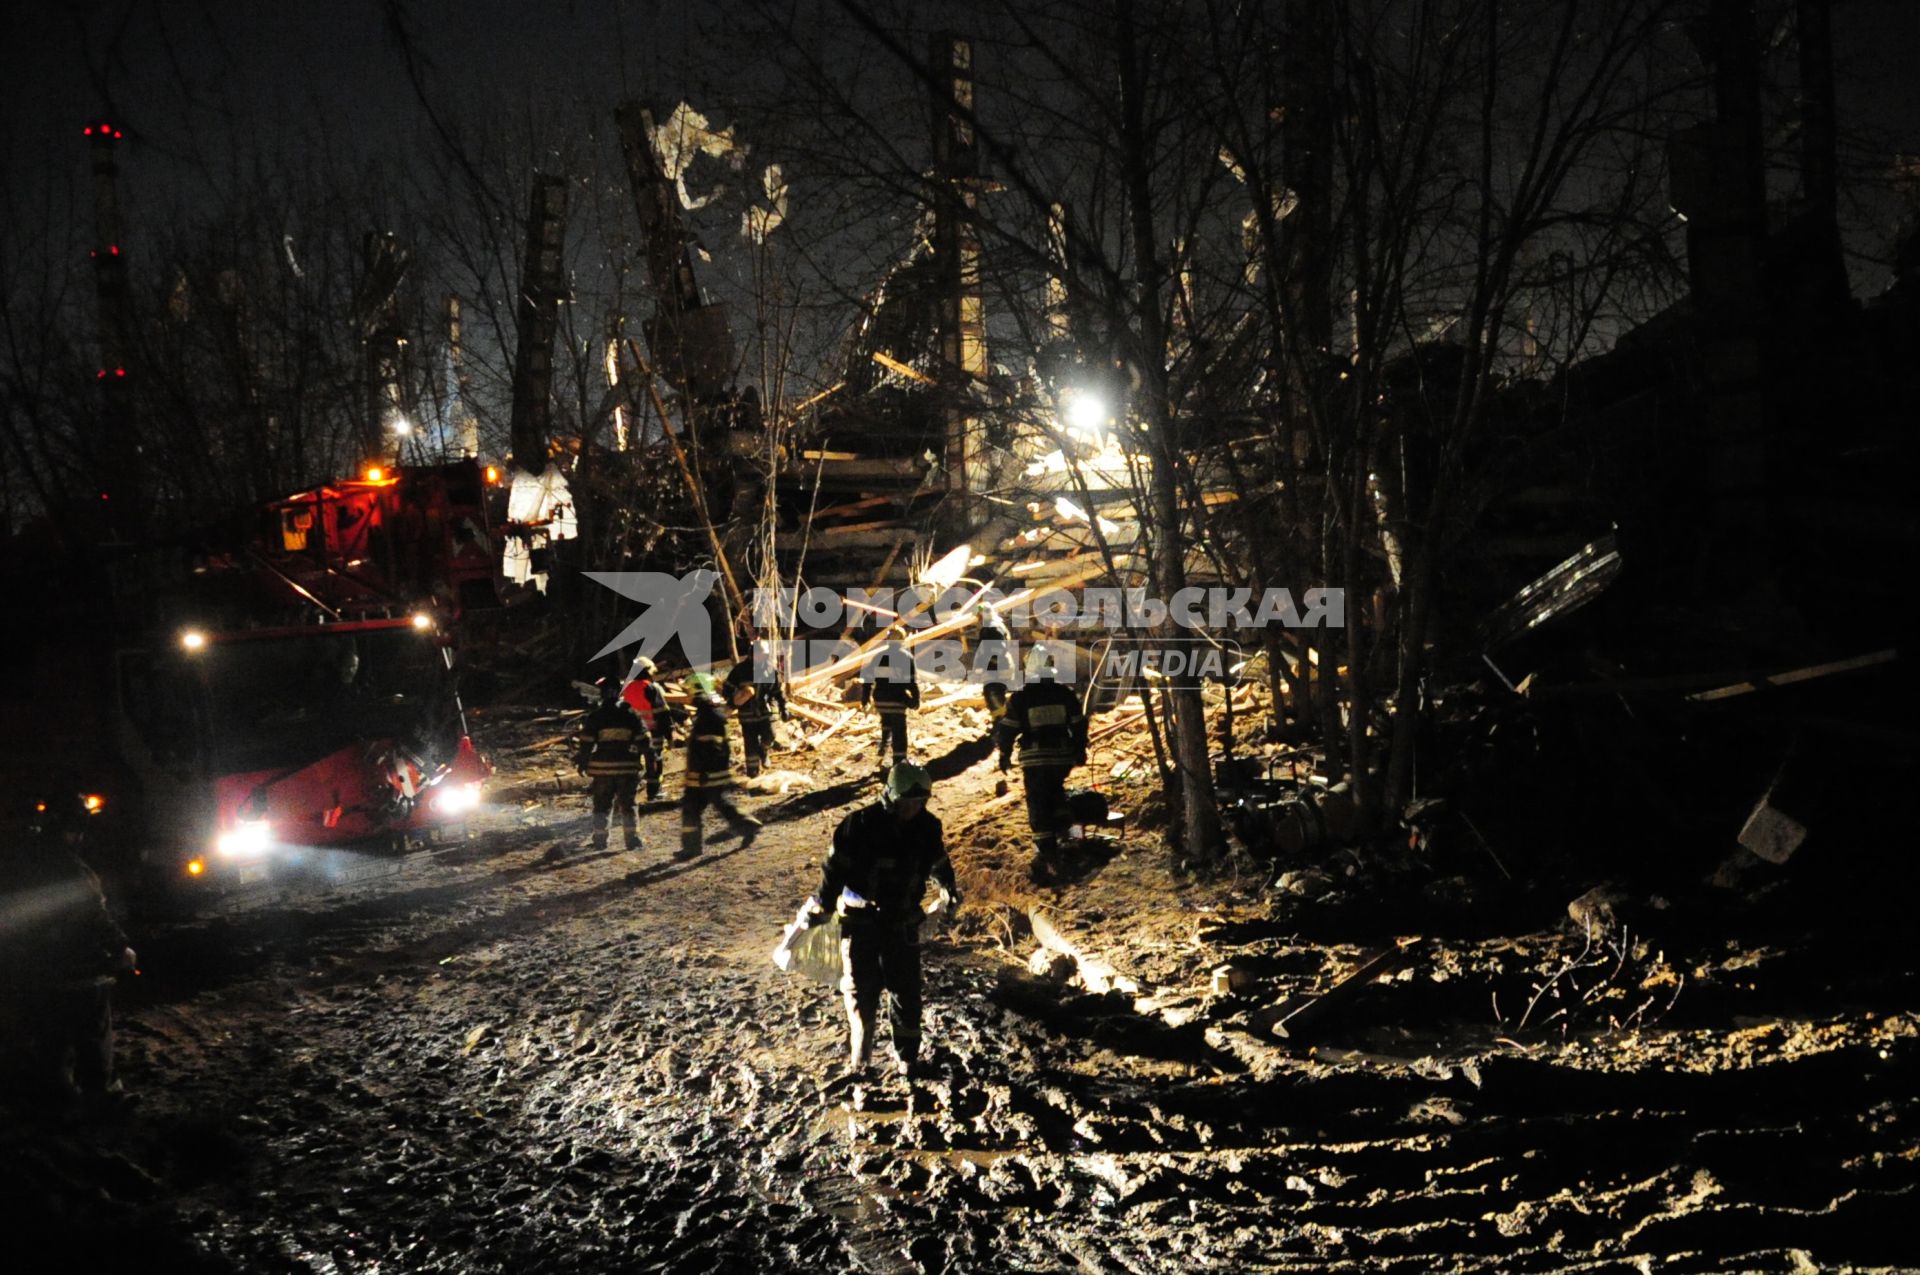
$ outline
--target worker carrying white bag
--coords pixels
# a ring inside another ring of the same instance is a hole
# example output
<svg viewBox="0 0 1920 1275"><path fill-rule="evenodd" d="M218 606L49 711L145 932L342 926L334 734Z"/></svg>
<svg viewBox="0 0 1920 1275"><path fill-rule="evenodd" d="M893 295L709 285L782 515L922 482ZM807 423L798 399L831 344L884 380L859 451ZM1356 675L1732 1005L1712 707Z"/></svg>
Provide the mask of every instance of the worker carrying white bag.
<svg viewBox="0 0 1920 1275"><path fill-rule="evenodd" d="M952 866L946 854L940 821L925 809L933 784L923 767L899 761L890 770L880 801L849 814L835 830L832 850L815 893L802 906L772 956L777 966L840 988L849 1015L851 1072L864 1075L870 1068L881 993L888 995L892 1056L901 1073L918 1071L921 1024L920 936L926 921L960 904ZM940 898L930 907L923 903L929 879L940 885Z"/></svg>

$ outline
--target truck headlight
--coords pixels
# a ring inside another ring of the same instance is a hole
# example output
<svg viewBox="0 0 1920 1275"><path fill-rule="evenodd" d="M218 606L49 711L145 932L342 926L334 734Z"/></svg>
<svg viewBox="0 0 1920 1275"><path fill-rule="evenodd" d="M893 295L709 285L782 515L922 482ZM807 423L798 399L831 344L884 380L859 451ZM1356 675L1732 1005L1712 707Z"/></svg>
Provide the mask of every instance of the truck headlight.
<svg viewBox="0 0 1920 1275"><path fill-rule="evenodd" d="M232 829L219 835L215 844L216 851L224 857L238 859L255 857L267 851L271 844L271 829L268 820L242 820Z"/></svg>
<svg viewBox="0 0 1920 1275"><path fill-rule="evenodd" d="M433 808L441 814L454 815L467 813L477 808L481 801L482 785L478 780L458 784L444 785L432 800Z"/></svg>

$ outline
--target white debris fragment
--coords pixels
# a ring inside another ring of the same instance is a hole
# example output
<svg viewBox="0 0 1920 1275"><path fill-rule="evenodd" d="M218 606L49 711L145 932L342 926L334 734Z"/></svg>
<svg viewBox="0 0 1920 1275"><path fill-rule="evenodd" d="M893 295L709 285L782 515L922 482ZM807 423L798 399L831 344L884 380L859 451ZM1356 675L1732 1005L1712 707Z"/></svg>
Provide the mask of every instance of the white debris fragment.
<svg viewBox="0 0 1920 1275"><path fill-rule="evenodd" d="M685 176L699 154L729 159L736 165L744 161L746 147L735 140L732 127L715 131L706 117L683 101L653 129L650 139L661 162L663 173L675 183L682 206L688 210L698 210L721 194L723 188L717 187L698 198L689 194Z"/></svg>
<svg viewBox="0 0 1920 1275"><path fill-rule="evenodd" d="M764 243L768 235L784 221L788 204L788 187L779 164L770 165L763 171L762 182L765 200L747 209L742 216L742 234L755 244Z"/></svg>

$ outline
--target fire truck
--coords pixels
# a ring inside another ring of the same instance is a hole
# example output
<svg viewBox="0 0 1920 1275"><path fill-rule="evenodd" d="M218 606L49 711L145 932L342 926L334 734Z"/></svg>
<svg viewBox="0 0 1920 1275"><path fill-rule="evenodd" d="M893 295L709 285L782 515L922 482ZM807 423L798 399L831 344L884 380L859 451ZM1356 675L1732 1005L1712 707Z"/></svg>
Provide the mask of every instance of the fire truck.
<svg viewBox="0 0 1920 1275"><path fill-rule="evenodd" d="M137 797L141 864L148 879L199 890L245 885L294 873L336 875L359 858L347 850L392 849L463 823L480 804L490 768L472 744L458 692L454 653L461 620L497 603L498 554L488 526L485 471L474 461L397 470L372 466L361 475L272 501L252 512L240 534L206 539L131 590L145 616L132 629L142 640L114 653L116 749Z"/></svg>

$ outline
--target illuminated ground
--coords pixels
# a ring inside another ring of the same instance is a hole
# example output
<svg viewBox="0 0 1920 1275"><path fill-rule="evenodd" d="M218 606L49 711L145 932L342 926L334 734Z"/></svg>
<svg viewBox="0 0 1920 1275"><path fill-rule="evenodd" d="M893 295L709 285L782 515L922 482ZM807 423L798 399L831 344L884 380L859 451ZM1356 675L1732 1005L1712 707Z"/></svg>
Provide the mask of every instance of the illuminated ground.
<svg viewBox="0 0 1920 1275"><path fill-rule="evenodd" d="M1030 973L1013 802L989 808L995 775L980 764L943 783L940 797L972 899L957 934L929 949L934 1080L823 1094L844 1038L836 999L767 961L839 809L869 775L867 753L808 762L814 786L757 802L781 816L759 846L677 865L673 811L646 814L647 850L542 861L547 847L584 841L585 803L555 777L559 748L521 749L558 728L527 713L489 725L502 779L471 840L420 852L342 893L255 902L141 936L146 974L124 1013L121 1055L136 1107L82 1141L16 1129L14 1199L48 1199L38 1218L83 1221L98 1247L200 1245L210 1269L332 1271L878 1270L1039 1271L1910 1269L1920 1249L1903 1230L1920 1176L1911 980L1792 946L1712 940L1685 951L1628 933L1597 945L1548 918L1518 937L1426 932L1412 959L1309 1041L1282 1042L1257 1030L1263 1006L1328 987L1370 952L1417 934L1398 916L1168 881L1146 836L1049 902L1086 964ZM928 737L951 771L972 760L958 716ZM1253 980L1239 997L1209 995L1210 972L1230 958Z"/></svg>

